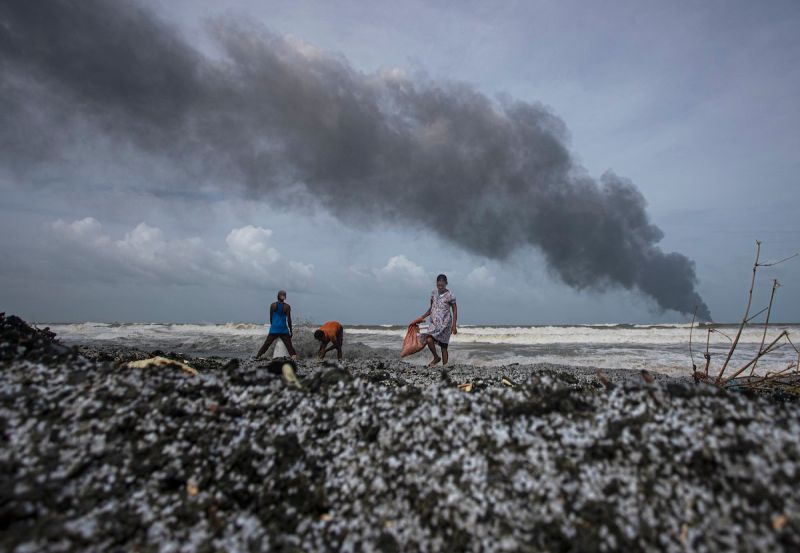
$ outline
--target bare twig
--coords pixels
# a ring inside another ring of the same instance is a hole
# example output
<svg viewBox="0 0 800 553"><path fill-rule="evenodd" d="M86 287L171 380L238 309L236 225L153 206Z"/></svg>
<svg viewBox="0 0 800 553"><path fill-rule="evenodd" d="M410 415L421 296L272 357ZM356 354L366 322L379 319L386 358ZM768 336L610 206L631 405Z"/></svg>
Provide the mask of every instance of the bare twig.
<svg viewBox="0 0 800 553"><path fill-rule="evenodd" d="M766 383L773 384L787 384L784 380L788 375L786 373L796 365L792 363L782 370L777 372L769 372L764 376L748 383L749 387L757 388ZM797 384L796 378L791 382L794 382L796 386Z"/></svg>
<svg viewBox="0 0 800 553"><path fill-rule="evenodd" d="M796 257L800 254L800 252L799 252L792 255L782 259L781 260L769 263L763 263L759 264L759 266L768 267L774 266Z"/></svg>
<svg viewBox="0 0 800 553"><path fill-rule="evenodd" d="M787 335L787 339L792 346L794 348L798 355L797 361L796 365L798 373L800 373L800 351L791 340L788 334Z"/></svg>
<svg viewBox="0 0 800 553"><path fill-rule="evenodd" d="M735 338L732 343L725 361L722 366L716 378L717 383L720 383L723 375L737 345L742 332L746 324L752 300L753 289L755 282L757 269L759 265L760 248L761 242L757 240L756 242L757 246L756 258L753 267L751 284L748 295L748 299L746 309L741 323Z"/></svg>
<svg viewBox="0 0 800 553"><path fill-rule="evenodd" d="M798 357L796 365L798 371L800 374L800 350L792 341L788 333L787 331L786 339L793 348L798 355Z"/></svg>
<svg viewBox="0 0 800 553"><path fill-rule="evenodd" d="M785 330L772 341L767 347L762 350L750 361L733 374L730 378L725 379L725 384L735 378L744 371L766 354L778 348L783 344L776 345L780 339L784 337L789 333Z"/></svg>
<svg viewBox="0 0 800 553"><path fill-rule="evenodd" d="M766 306L759 311L753 315L748 318L747 321L748 323L757 317L768 309Z"/></svg>
<svg viewBox="0 0 800 553"><path fill-rule="evenodd" d="M790 370L794 367L794 363L790 363L787 367L777 372L768 371L765 375L764 380L774 377L783 375L785 373Z"/></svg>
<svg viewBox="0 0 800 553"><path fill-rule="evenodd" d="M695 304L692 321L690 327L689 346L690 356L692 364L693 372L696 372L697 367L694 361L692 346L692 337L694 324L697 310L698 306Z"/></svg>
<svg viewBox="0 0 800 553"><path fill-rule="evenodd" d="M695 382L707 382L708 378L708 375L698 371L697 371L693 373L693 375Z"/></svg>
<svg viewBox="0 0 800 553"><path fill-rule="evenodd" d="M787 333L786 338L788 342L796 352L800 354L800 349L794 344L789 335L787 330Z"/></svg>
<svg viewBox="0 0 800 553"><path fill-rule="evenodd" d="M727 334L723 332L718 329L711 329L711 332L713 332L717 333L721 335L727 339L732 343L733 341L733 339Z"/></svg>
<svg viewBox="0 0 800 553"><path fill-rule="evenodd" d="M768 306L767 313L764 325L764 329L761 342L759 346L759 352L761 351L764 345L765 340L768 329L770 315L771 313L771 309L776 291L779 286L777 279L773 279L773 284L770 299ZM753 365L750 371L750 377L754 374L757 364L757 360L753 364Z"/></svg>

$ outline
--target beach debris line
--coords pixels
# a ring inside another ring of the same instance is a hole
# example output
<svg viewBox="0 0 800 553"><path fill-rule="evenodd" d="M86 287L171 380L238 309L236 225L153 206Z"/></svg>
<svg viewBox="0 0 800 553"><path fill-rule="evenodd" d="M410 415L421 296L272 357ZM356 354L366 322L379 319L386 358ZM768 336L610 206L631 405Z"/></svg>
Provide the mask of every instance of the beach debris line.
<svg viewBox="0 0 800 553"><path fill-rule="evenodd" d="M127 363L127 368L140 369L160 368L171 367L178 368L194 376L198 375L198 371L186 363L181 361L160 356L157 356L146 359L133 361Z"/></svg>
<svg viewBox="0 0 800 553"><path fill-rule="evenodd" d="M792 340L788 331L784 329L765 346L770 324L770 318L776 294L780 284L777 279L773 279L768 305L753 315L750 315L758 267L772 267L798 257L799 253L792 254L773 262L764 262L760 261L762 241L756 240L756 251L744 314L735 335L731 337L717 328L711 327L707 329L706 348L704 353L705 363L703 371L698 371L693 357L692 340L695 319L694 315L690 326L689 345L694 381L711 382L720 387L743 387L756 390L779 388L785 393L800 396L800 350ZM730 374L726 374L743 332L747 325L762 313L766 313L760 344L754 357ZM756 366L761 358L785 345L792 347L797 355L796 361L789 363L784 369L777 371L769 371L763 376L755 374ZM731 342L725 359L715 377L710 374L712 356L709 349L711 333L719 334ZM750 368L749 374L745 377L740 376Z"/></svg>

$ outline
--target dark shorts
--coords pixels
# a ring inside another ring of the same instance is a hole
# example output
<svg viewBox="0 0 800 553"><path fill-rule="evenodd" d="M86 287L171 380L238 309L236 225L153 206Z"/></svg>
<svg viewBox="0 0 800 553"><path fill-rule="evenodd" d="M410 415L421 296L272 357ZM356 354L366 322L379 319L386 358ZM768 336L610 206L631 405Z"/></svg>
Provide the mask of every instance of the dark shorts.
<svg viewBox="0 0 800 553"><path fill-rule="evenodd" d="M291 356L295 356L297 353L293 346L292 341L291 335L288 333L269 333L262 348L264 353L266 350L275 340L280 339L284 344L288 352Z"/></svg>
<svg viewBox="0 0 800 553"><path fill-rule="evenodd" d="M444 343L439 341L434 338L434 342L439 346L443 349L448 349L448 343Z"/></svg>

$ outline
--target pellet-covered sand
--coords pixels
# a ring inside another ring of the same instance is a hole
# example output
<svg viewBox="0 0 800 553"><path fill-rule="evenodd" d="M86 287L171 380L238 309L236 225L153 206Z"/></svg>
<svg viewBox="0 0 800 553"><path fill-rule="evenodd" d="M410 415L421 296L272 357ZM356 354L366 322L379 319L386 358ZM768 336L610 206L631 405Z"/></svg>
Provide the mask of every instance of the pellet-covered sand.
<svg viewBox="0 0 800 553"><path fill-rule="evenodd" d="M197 376L173 366L133 370L122 363L151 353L66 348L15 318L0 316L0 550L163 551L263 550L428 551L798 550L800 546L800 493L798 489L800 418L797 405L774 397L750 397L662 377L647 385L636 373L607 371L613 384L603 387L593 370L551 366L515 366L496 369L456 366L444 372L365 355L338 367L301 361L297 370L302 389L287 386L270 362L185 359ZM457 387L472 382L469 394Z"/></svg>

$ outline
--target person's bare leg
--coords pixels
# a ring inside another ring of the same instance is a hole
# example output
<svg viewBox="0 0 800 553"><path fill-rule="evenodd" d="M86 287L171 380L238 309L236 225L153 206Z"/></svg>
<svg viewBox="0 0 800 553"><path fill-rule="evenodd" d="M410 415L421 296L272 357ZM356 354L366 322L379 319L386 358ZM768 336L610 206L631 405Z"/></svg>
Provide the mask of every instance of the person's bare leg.
<svg viewBox="0 0 800 553"><path fill-rule="evenodd" d="M297 353L294 348L291 339L291 335L280 335L280 338L286 347L291 359L297 360Z"/></svg>
<svg viewBox="0 0 800 553"><path fill-rule="evenodd" d="M436 365L441 360L435 348L434 340L431 336L427 336L426 341L429 348L433 355L433 359L428 365L428 367L432 367Z"/></svg>
<svg viewBox="0 0 800 553"><path fill-rule="evenodd" d="M448 348L444 347L441 348L442 354L442 361L443 365L447 365L449 357L448 352Z"/></svg>
<svg viewBox="0 0 800 553"><path fill-rule="evenodd" d="M274 341L276 337L273 335L268 335L263 344L256 355L256 359L260 358L267 350Z"/></svg>

